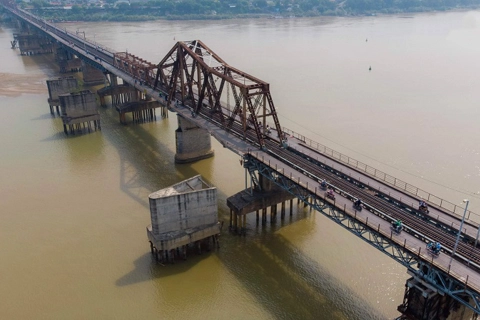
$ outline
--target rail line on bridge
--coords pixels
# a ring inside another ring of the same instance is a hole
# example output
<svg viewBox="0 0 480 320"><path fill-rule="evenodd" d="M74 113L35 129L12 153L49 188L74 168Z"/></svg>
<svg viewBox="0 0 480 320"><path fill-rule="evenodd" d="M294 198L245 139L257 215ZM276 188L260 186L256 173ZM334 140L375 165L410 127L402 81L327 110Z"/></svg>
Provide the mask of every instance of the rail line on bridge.
<svg viewBox="0 0 480 320"><path fill-rule="evenodd" d="M448 262L450 256L444 255L435 259L422 249L427 241L441 239L445 253L452 253L460 218L455 210L459 208L441 199L439 203L433 202L433 210L436 214L425 215L412 205L419 193L419 189L404 183L404 191L399 189L395 179L392 187L384 173L382 182L375 169L373 176L364 165L365 173L358 172L359 162L348 158L341 172L331 164L345 162L344 157L322 152L318 144L308 143L305 137L281 127L269 90L269 84L227 64L201 41L178 42L159 64L153 64L129 53L119 53L101 46L66 30L62 30L49 23L13 6L9 1L2 5L13 14L33 25L98 69L115 74L134 87L147 93L156 100L165 104L170 111L179 113L200 127L206 129L226 147L243 157L243 164L254 183L262 175L406 267L414 275L480 315L480 254L477 243L479 225L469 221L462 231L462 238L453 264ZM338 199L332 202L326 199L318 184L321 179L328 179L330 185L337 193ZM391 221L400 218L406 223L405 233L394 235L390 229ZM235 104L232 110L224 104L225 87L232 92ZM359 212L351 208L351 201L358 198L364 199L366 210ZM274 133L267 133L267 124L272 124ZM368 183L369 179L377 184L377 189ZM429 201L435 199L429 193L425 193ZM404 194L399 199L391 194Z"/></svg>

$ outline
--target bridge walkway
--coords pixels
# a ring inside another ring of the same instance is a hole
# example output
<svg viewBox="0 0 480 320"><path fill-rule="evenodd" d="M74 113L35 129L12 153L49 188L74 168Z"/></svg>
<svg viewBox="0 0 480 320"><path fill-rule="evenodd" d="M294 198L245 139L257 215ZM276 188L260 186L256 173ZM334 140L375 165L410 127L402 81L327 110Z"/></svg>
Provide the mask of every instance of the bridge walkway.
<svg viewBox="0 0 480 320"><path fill-rule="evenodd" d="M275 168L286 177L292 177L295 181L299 180L303 186L311 192L321 196L323 192L318 188L319 184L317 179L308 177L304 173L286 165L266 152L255 148L250 144L237 136L226 131L201 116L193 117L191 109L178 103L172 103L167 107L170 111L178 113L200 127L205 129L221 143L224 147L229 149L241 156L246 153L250 152L255 154L257 158L268 164L271 168ZM335 207L345 208L346 213L363 221L368 221L368 225L375 225L379 232L394 239L398 244L407 246L415 254L420 253L426 260L430 260L441 269L448 270L450 256L444 253L434 259L425 251L425 242L412 235L404 232L399 235L392 235L390 228L390 222L383 219L367 210L358 212L352 208L352 201L340 194L336 194ZM379 190L413 207L418 203L417 199L354 169L344 165L320 153L316 152L304 145L302 141L291 136L288 140L289 146L338 170L366 184L372 189ZM117 75L138 90L144 92L162 104L166 106L165 93L160 96L160 92L140 83L128 74L104 62L100 61L104 68ZM462 281L468 278L468 283L480 290L480 275L473 269L454 259L449 272L457 275L456 278ZM429 215L435 215L447 223L459 226L459 219L431 206ZM471 225L464 224L467 234L475 236L478 229ZM276 133L273 129L269 138L276 139Z"/></svg>
<svg viewBox="0 0 480 320"><path fill-rule="evenodd" d="M294 137L290 137L288 142L290 147L300 151L307 156L317 160L332 168L333 168L366 185L371 189L382 193L409 207L413 211L418 211L418 205L420 198L408 193L393 186L380 181L365 173L329 157L322 153L308 146L302 141ZM429 203L429 216L437 220L458 230L460 226L462 217L454 212L448 211L433 204ZM477 221L470 220L467 214L462 230L462 233L472 238L478 237L479 225ZM272 129L272 139L275 135Z"/></svg>
<svg viewBox="0 0 480 320"><path fill-rule="evenodd" d="M480 276L476 270L456 260L450 261L450 256L444 253L435 259L425 251L425 241L403 231L400 235L392 234L389 222L367 210L358 212L352 208L352 201L338 193L334 206L344 209L344 213L374 229L385 237L390 239L407 250L412 254L420 256L424 261L430 261L432 265L444 271L464 283L476 291L480 293ZM241 156L249 152L262 162L276 169L278 173L291 178L313 194L321 195L318 186L318 179L309 177L302 172L286 165L281 161L262 150L257 149L247 142L224 130L213 123L199 116L193 117L190 108L173 103L166 107L173 112L177 112L194 123L198 126L207 130L225 147ZM322 160L325 164L341 171L362 182L366 183L369 187L390 195L413 207L419 200L396 189L382 183L345 165L340 166L338 162L316 152L304 145L302 141L292 137L288 140L289 145L316 159ZM159 92L139 83L130 75L112 66L110 62L104 61L110 59L110 55L98 50L96 46L74 46L71 40L66 40L58 36L54 37L67 46L72 46L76 51L108 71L120 77L126 82L165 105L164 93L160 97ZM458 223L458 220L439 209L431 206L431 215L435 215L447 222ZM474 225L468 224L465 231L470 235L476 234L478 228ZM66 38L76 37L65 32ZM276 133L272 131L271 138L275 138Z"/></svg>

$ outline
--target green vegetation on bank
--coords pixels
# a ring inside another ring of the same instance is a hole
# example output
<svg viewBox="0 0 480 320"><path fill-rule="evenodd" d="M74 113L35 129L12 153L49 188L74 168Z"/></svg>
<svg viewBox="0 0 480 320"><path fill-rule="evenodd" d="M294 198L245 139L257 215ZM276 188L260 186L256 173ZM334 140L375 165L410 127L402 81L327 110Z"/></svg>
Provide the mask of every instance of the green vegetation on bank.
<svg viewBox="0 0 480 320"><path fill-rule="evenodd" d="M49 2L42 0L33 0L27 3L19 0L18 4L22 7L31 9L34 13L47 19L58 21L140 21L158 19L223 19L267 16L282 17L297 16L297 17L326 15L339 16L367 15L431 11L441 11L455 9L480 8L480 0L275 0L271 1L263 0L153 0L141 2L122 0L109 0L93 2L86 0L79 0L71 2Z"/></svg>

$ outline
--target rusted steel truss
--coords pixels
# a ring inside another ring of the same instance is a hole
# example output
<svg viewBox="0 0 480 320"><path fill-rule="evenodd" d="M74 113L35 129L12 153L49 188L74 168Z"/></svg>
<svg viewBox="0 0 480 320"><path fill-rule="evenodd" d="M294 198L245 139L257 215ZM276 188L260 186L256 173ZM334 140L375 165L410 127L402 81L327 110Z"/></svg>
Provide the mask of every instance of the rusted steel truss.
<svg viewBox="0 0 480 320"><path fill-rule="evenodd" d="M193 116L200 115L216 122L225 129L243 132L244 137L250 136L253 131L261 148L265 146L264 140L268 131L267 125L274 124L280 143L284 140L284 136L269 89L269 84L229 65L199 40L177 42L165 57L158 65L154 87L168 92L168 104L179 101L192 109Z"/></svg>
<svg viewBox="0 0 480 320"><path fill-rule="evenodd" d="M139 80L151 86L153 86L154 81L157 73L157 65L149 62L139 57L134 55L127 52L118 52L114 54L113 65L118 68L127 72Z"/></svg>

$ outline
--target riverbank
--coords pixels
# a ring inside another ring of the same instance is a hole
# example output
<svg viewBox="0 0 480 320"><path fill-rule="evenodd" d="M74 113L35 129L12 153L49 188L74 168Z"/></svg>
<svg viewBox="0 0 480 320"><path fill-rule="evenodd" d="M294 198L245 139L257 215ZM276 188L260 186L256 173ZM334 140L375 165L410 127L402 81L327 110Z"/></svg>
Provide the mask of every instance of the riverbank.
<svg viewBox="0 0 480 320"><path fill-rule="evenodd" d="M480 8L480 4L474 5L462 5L440 6L436 7L430 6L390 7L371 9L366 8L362 9L337 5L337 6L320 10L304 10L289 8L282 10L267 10L237 13L233 12L218 12L214 10L198 10L206 13L192 13L177 11L167 11L160 7L134 4L125 4L119 7L110 8L98 7L86 7L74 6L70 8L60 7L37 8L33 7L25 7L25 9L47 20L58 22L73 22L77 21L90 22L110 21L119 22L132 22L162 20L176 20L180 21L195 20L215 20L265 18L275 19L332 16L350 17L361 16L369 16L403 14L409 14L427 12L436 12L478 10Z"/></svg>

